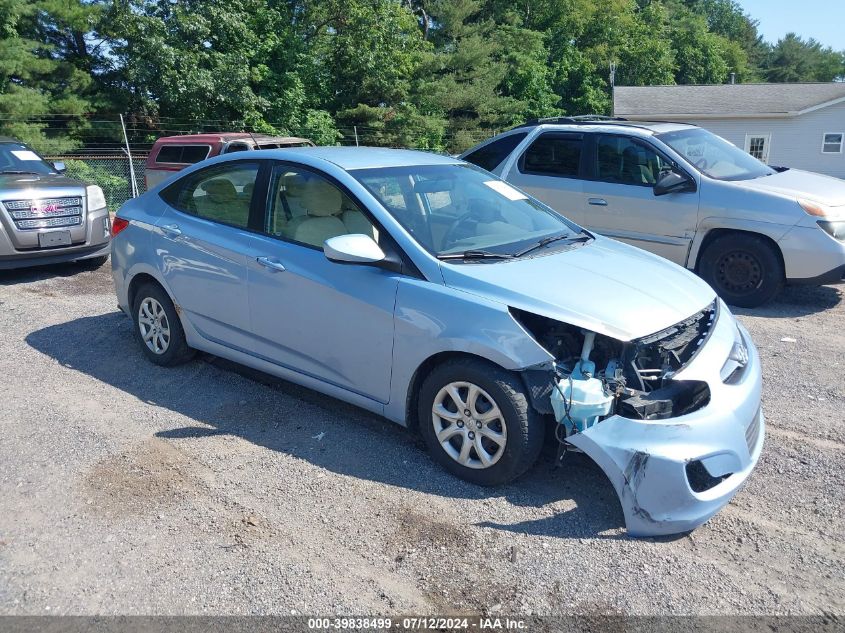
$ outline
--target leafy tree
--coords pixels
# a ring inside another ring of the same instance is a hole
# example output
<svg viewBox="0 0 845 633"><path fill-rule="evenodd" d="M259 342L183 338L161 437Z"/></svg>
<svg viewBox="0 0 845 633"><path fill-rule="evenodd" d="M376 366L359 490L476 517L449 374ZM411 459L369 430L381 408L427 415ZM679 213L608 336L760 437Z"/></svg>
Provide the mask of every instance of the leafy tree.
<svg viewBox="0 0 845 633"><path fill-rule="evenodd" d="M46 154L60 153L78 145L79 141L74 138L87 124L83 115L90 109L90 102L86 97L92 84L91 70L80 66L62 50L59 34L65 32L78 34L82 41L97 8L83 6L81 2L65 3L16 0L0 0L0 132L22 140ZM44 115L56 115L52 126L44 121Z"/></svg>
<svg viewBox="0 0 845 633"><path fill-rule="evenodd" d="M764 64L764 73L767 80L772 82L831 81L842 77L845 73L845 53L835 51L828 47L824 47L813 39L805 40L790 32L773 46Z"/></svg>

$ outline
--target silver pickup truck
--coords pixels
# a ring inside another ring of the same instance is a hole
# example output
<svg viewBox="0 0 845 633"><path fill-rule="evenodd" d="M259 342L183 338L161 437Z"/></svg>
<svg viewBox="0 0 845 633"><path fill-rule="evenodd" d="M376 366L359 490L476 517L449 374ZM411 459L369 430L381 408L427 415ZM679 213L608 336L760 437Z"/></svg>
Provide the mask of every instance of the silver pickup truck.
<svg viewBox="0 0 845 633"><path fill-rule="evenodd" d="M95 265L106 262L110 247L110 220L103 191L100 187L73 180L63 175L63 164L51 165L27 146L12 139L0 137L0 270L82 260L88 260Z"/></svg>

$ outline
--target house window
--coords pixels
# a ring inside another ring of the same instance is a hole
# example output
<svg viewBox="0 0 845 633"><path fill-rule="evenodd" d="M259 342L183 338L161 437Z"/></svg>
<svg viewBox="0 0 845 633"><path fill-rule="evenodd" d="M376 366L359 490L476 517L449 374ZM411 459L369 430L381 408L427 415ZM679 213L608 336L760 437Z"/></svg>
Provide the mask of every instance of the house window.
<svg viewBox="0 0 845 633"><path fill-rule="evenodd" d="M764 163L768 163L769 153L771 138L771 134L746 134L745 149L750 155Z"/></svg>
<svg viewBox="0 0 845 633"><path fill-rule="evenodd" d="M831 153L842 153L843 145L843 133L824 133L823 138L822 153L830 154Z"/></svg>

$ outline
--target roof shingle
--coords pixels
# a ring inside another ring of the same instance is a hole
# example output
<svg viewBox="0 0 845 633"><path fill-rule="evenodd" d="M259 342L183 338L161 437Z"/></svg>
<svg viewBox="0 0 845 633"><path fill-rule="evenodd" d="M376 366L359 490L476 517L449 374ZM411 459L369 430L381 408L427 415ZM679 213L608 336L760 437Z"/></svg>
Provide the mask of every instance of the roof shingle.
<svg viewBox="0 0 845 633"><path fill-rule="evenodd" d="M793 114L841 98L845 98L845 82L811 83L692 85L649 86L635 87L617 86L614 91L614 113L618 116L657 115L714 115Z"/></svg>

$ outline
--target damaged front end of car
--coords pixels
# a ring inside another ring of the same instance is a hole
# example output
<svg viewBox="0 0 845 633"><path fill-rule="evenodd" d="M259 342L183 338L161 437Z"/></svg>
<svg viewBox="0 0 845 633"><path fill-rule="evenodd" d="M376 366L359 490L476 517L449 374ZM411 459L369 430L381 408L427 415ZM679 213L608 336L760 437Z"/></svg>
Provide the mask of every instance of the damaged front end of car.
<svg viewBox="0 0 845 633"><path fill-rule="evenodd" d="M554 357L551 367L535 368L523 372L535 409L554 417L558 439L581 450L596 462L607 475L620 499L628 533L633 536L655 536L689 531L706 521L731 499L753 469L762 448L764 421L760 405L761 379L759 358L748 334L718 298L702 310L672 326L635 339L624 341L514 308L511 315Z"/></svg>

